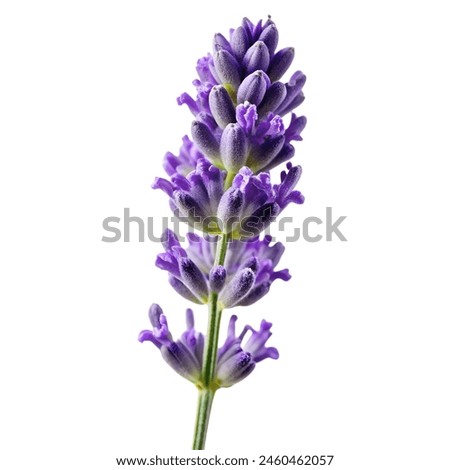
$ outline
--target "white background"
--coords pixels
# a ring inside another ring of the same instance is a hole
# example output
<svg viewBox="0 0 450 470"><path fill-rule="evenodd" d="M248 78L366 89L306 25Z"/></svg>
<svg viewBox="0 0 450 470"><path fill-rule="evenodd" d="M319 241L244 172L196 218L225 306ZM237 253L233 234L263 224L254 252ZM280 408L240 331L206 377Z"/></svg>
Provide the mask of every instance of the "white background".
<svg viewBox="0 0 450 470"><path fill-rule="evenodd" d="M253 307L236 310L242 323L258 325L262 317L274 323L270 344L280 349L280 360L263 362L245 382L217 394L207 443L210 453L255 458L261 454L335 454L333 469L449 469L449 259L448 186L450 83L448 55L449 31L444 1L430 1L390 1L208 2L92 1L40 2L2 1L0 9L0 56L1 350L0 467L6 469L113 469L116 457L147 457L155 454L189 456L196 401L196 389L167 368L153 345L137 343L137 332L148 327L147 310L152 301L161 303L176 334L181 333L186 302L174 293L153 261L160 248L156 243L129 242L103 243L102 219L122 215L125 206L136 216L158 218L169 214L166 196L149 188L154 176L163 174L160 161L167 150L176 152L192 118L186 107L178 107L174 98L184 91L193 92L196 59L210 50L212 34L237 26L244 15L256 20L270 13L280 29L280 47L296 46L294 69L300 68L308 77L302 111L309 119L295 158L305 168L300 187L306 196L305 205L288 209L298 227L307 215L324 216L327 205L348 218L341 226L349 242L290 243L279 267L289 267L294 278L288 283L276 282L269 295ZM204 328L205 308L195 308L200 326Z"/></svg>

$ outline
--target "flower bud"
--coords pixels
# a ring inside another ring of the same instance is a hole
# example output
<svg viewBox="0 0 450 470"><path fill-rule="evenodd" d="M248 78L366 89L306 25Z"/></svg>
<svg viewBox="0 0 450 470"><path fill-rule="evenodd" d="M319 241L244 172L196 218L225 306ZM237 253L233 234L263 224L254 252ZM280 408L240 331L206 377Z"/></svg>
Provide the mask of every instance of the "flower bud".
<svg viewBox="0 0 450 470"><path fill-rule="evenodd" d="M266 203L255 211L252 215L247 217L243 218L240 226L240 230L241 240L252 238L260 234L276 217L280 211L280 206L276 203Z"/></svg>
<svg viewBox="0 0 450 470"><path fill-rule="evenodd" d="M284 146L281 150L276 156L268 165L261 169L261 171L267 172L274 168L275 167L289 160L293 157L295 153L295 149L290 143L284 145Z"/></svg>
<svg viewBox="0 0 450 470"><path fill-rule="evenodd" d="M230 308L234 306L246 296L253 286L255 281L255 273L249 268L245 268L236 273L236 274L219 295L219 300L222 304L224 308Z"/></svg>
<svg viewBox="0 0 450 470"><path fill-rule="evenodd" d="M284 100L286 96L286 88L284 84L278 81L272 84L267 90L265 94L264 98L258 107L258 113L260 118L264 117L270 112L272 112L277 109Z"/></svg>
<svg viewBox="0 0 450 470"><path fill-rule="evenodd" d="M169 275L169 283L174 289L177 293L188 300L193 302L197 304L203 304L190 290L184 283L175 277L171 275Z"/></svg>
<svg viewBox="0 0 450 470"><path fill-rule="evenodd" d="M182 281L191 292L200 300L206 304L208 297L208 287L205 278L198 267L192 260L186 257L184 257L179 259L179 267L181 275Z"/></svg>
<svg viewBox="0 0 450 470"><path fill-rule="evenodd" d="M267 47L271 57L274 53L278 44L279 35L276 27L273 22L264 28L259 38L259 41L263 41Z"/></svg>
<svg viewBox="0 0 450 470"><path fill-rule="evenodd" d="M229 42L221 33L218 33L214 35L213 42L213 50L216 51L223 49L229 52L233 51Z"/></svg>
<svg viewBox="0 0 450 470"><path fill-rule="evenodd" d="M220 385L220 387L225 388L229 387L239 382L248 376L255 368L256 364L252 359L252 355L244 351L240 347L237 348L235 353L221 363L217 371L217 379Z"/></svg>
<svg viewBox="0 0 450 470"><path fill-rule="evenodd" d="M273 83L274 82L280 80L284 74L289 68L294 58L295 54L294 48L290 47L279 50L273 57L270 63L268 71L268 75Z"/></svg>
<svg viewBox="0 0 450 470"><path fill-rule="evenodd" d="M163 358L176 372L185 378L195 383L198 381L201 373L201 369L199 363L185 345L179 341L173 342L169 345L163 345L160 350Z"/></svg>
<svg viewBox="0 0 450 470"><path fill-rule="evenodd" d="M283 147L285 142L285 138L284 135L279 135L273 138L265 140L259 147L255 149L254 153L252 156L251 163L249 162L248 166L252 168L253 171L259 171L271 162L277 155Z"/></svg>
<svg viewBox="0 0 450 470"><path fill-rule="evenodd" d="M221 226L222 233L227 234L234 230L234 224L239 221L239 217L244 201L243 193L239 189L229 188L223 195L220 201L217 211L218 222Z"/></svg>
<svg viewBox="0 0 450 470"><path fill-rule="evenodd" d="M223 49L216 52L214 56L214 64L217 75L219 79L222 84L231 84L233 88L237 89L241 81L240 72L240 67L236 60L231 53Z"/></svg>
<svg viewBox="0 0 450 470"><path fill-rule="evenodd" d="M216 292L220 292L225 285L226 277L226 271L224 267L219 265L212 268L209 275L209 285L212 291Z"/></svg>
<svg viewBox="0 0 450 470"><path fill-rule="evenodd" d="M259 300L266 295L269 291L271 283L269 282L263 282L252 289L245 298L240 301L236 306L247 306L251 305Z"/></svg>
<svg viewBox="0 0 450 470"><path fill-rule="evenodd" d="M180 211L179 216L184 217L188 217L191 224L196 224L200 223L206 216L198 203L188 192L180 190L174 191L174 201L176 206Z"/></svg>
<svg viewBox="0 0 450 470"><path fill-rule="evenodd" d="M243 129L239 124L231 123L225 128L221 138L220 147L221 157L225 168L232 173L237 173L245 163L248 151L248 145L247 138Z"/></svg>
<svg viewBox="0 0 450 470"><path fill-rule="evenodd" d="M242 60L245 54L248 49L249 42L248 35L245 29L241 25L233 33L231 39L231 47L235 56L240 60Z"/></svg>
<svg viewBox="0 0 450 470"><path fill-rule="evenodd" d="M211 131L206 124L198 121L193 121L191 129L193 139L198 148L209 158L213 161L220 160L219 144Z"/></svg>
<svg viewBox="0 0 450 470"><path fill-rule="evenodd" d="M270 81L267 76L262 70L258 70L245 78L239 87L237 94L237 99L238 103L243 103L246 101L257 106L262 102L268 86L270 85Z"/></svg>
<svg viewBox="0 0 450 470"><path fill-rule="evenodd" d="M217 123L223 130L228 124L236 121L236 112L232 101L225 87L221 85L213 87L210 93L209 98L209 105L213 116Z"/></svg>
<svg viewBox="0 0 450 470"><path fill-rule="evenodd" d="M247 260L242 266L244 268L248 268L250 269L256 274L258 270L260 264L258 258L255 256L253 256Z"/></svg>
<svg viewBox="0 0 450 470"><path fill-rule="evenodd" d="M249 74L255 71L259 70L266 71L269 65L270 61L270 54L268 49L265 43L261 41L257 41L248 49L243 59L243 63L247 73Z"/></svg>

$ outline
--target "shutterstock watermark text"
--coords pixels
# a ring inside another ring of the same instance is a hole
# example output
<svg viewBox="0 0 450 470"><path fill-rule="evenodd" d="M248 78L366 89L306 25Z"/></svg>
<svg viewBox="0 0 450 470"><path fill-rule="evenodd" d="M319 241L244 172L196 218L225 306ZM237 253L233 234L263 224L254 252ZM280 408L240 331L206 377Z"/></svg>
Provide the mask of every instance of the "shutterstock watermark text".
<svg viewBox="0 0 450 470"><path fill-rule="evenodd" d="M169 228L175 233L182 243L186 238L186 223L192 223L193 217L184 218L179 215L175 216L158 218L152 216L144 218L131 214L130 208L124 208L122 217L116 216L110 216L103 219L102 226L104 233L100 241L107 243L128 242L160 242L162 233ZM284 242L295 242L302 240L310 243L339 241L344 242L348 241L344 233L342 226L347 216L334 216L332 207L325 207L323 216L309 216L300 221L289 216L280 217L267 226L262 232L266 235L271 235L273 240L282 237ZM214 220L214 224L209 221L201 221L204 226L227 226L228 221L220 221ZM248 220L242 221L236 221L237 228L232 229L239 233L239 224L252 227L258 224L249 224ZM255 236L260 232L250 233Z"/></svg>

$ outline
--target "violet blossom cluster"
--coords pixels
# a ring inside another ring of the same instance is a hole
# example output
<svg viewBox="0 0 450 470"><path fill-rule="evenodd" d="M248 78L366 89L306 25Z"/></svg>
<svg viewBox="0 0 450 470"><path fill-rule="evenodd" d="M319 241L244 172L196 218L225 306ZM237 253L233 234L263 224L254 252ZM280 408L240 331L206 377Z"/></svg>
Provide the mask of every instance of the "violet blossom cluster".
<svg viewBox="0 0 450 470"><path fill-rule="evenodd" d="M188 246L183 248L173 231L167 230L162 237L164 252L157 256L156 266L167 272L170 285L184 298L197 304L206 304L215 292L220 309L251 305L267 294L275 279L290 280L288 269L275 270L285 249L280 242L272 244L270 237L260 239L260 235L282 210L291 203L302 204L304 196L295 189L301 175L301 167L288 162L296 153L292 142L302 140L301 134L307 119L291 112L305 100L302 89L306 78L302 72L296 70L287 81L282 81L294 58L294 49L289 47L278 50L278 31L272 19L254 24L245 17L241 25L230 32L229 40L219 33L214 36L212 52L197 62L196 96L183 93L177 100L180 105L186 105L194 117L191 128L192 140L185 135L178 156L168 152L162 161L167 178L157 177L152 186L167 194L171 209L177 217L193 228L203 232L203 236L190 233ZM227 338L217 354L215 386L229 387L249 375L257 362L267 358L278 359L278 350L265 345L271 334L271 323L263 321L257 331L247 324L238 336L234 330L237 318L234 314L230 320ZM150 341L158 347L165 361L179 374L200 386L205 337L195 330L192 309L186 311L187 329L178 340L174 340L169 330L166 317L159 305L153 303L149 313L152 330L143 330L138 341ZM228 240L226 257L222 264L215 264L218 241L224 235ZM273 182L269 171L284 163L278 182Z"/></svg>

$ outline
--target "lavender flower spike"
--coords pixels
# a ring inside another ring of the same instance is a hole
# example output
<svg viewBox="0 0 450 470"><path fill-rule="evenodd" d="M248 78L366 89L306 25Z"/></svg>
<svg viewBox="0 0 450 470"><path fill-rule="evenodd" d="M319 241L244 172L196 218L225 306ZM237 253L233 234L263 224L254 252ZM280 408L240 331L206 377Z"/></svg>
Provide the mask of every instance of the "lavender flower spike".
<svg viewBox="0 0 450 470"><path fill-rule="evenodd" d="M279 359L278 349L266 345L271 335L272 323L263 320L258 330L246 324L240 334L236 334L237 316L229 317L228 334L223 345L219 346L221 320L227 309L252 305L267 296L277 278L287 282L291 277L288 269L278 269L285 248L281 243L260 235L289 204L303 204L304 196L297 188L302 172L300 165L290 163L296 150L293 144L301 140L306 118L293 112L304 100L305 75L299 70L288 72L296 55L292 47L277 49L281 39L276 25L269 16L267 21L251 22L247 17L226 36L220 33L214 34L211 52L198 60L196 67L198 76L193 82L195 94L182 93L177 99L178 105L186 105L193 116L189 136L184 136L178 154L167 152L162 162L167 176L154 179L152 187L163 191L168 198L170 209L176 218L201 234L188 232L186 245L182 244L175 233L166 228L161 240L164 249L156 258L156 266L167 273L170 286L185 300L208 307L207 334L202 334L194 329L194 315L191 309L186 310L186 329L176 341L172 335L166 317L158 304L153 304L148 311L152 329L140 331L139 342L151 342L158 348L164 361L181 376L195 384L199 393L193 445L194 450L204 449L213 399L217 390L235 385L250 375L258 363L268 358ZM278 167L279 179L269 171Z"/></svg>

